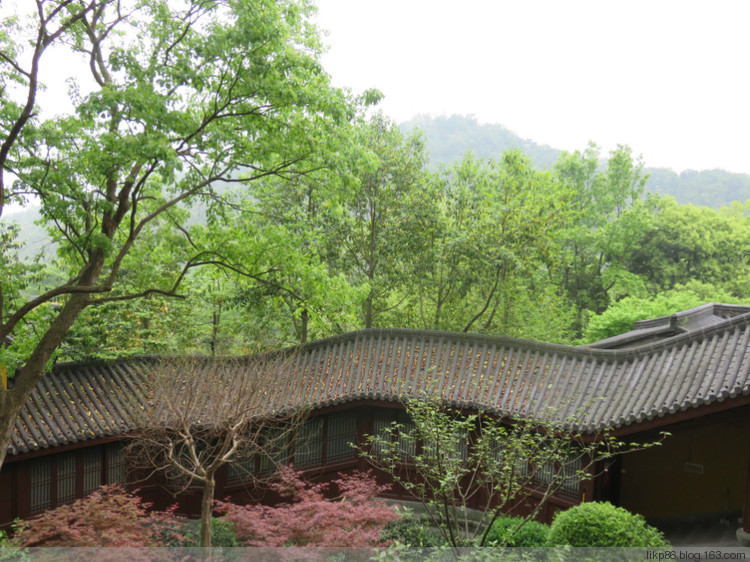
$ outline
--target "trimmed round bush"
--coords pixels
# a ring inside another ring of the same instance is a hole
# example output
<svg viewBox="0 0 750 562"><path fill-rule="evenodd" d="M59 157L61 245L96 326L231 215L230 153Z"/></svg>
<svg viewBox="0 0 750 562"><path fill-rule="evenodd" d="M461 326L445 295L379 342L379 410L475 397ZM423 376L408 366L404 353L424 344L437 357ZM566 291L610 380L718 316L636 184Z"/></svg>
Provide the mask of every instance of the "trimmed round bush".
<svg viewBox="0 0 750 562"><path fill-rule="evenodd" d="M523 519L519 517L500 517L493 524L487 536L486 544L488 546L529 547L540 547L545 546L549 532L549 526L536 521L528 521L516 531Z"/></svg>
<svg viewBox="0 0 750 562"><path fill-rule="evenodd" d="M546 546L601 547L668 547L669 545L660 531L646 523L643 517L606 502L592 502L579 505L557 514L551 526Z"/></svg>

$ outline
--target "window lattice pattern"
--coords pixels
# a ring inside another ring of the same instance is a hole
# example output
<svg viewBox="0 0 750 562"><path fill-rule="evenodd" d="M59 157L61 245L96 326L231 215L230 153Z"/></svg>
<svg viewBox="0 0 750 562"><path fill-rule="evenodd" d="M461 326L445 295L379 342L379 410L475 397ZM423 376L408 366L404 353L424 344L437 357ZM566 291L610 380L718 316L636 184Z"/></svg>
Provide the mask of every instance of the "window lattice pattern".
<svg viewBox="0 0 750 562"><path fill-rule="evenodd" d="M298 429L295 438L295 450L294 463L296 468L305 468L313 466L319 466L322 462L323 440L323 425L324 421L322 417L317 417L309 420Z"/></svg>
<svg viewBox="0 0 750 562"><path fill-rule="evenodd" d="M45 510L71 503L95 490L105 483L121 483L125 481L124 447L122 443L113 443L106 445L92 447L71 452L50 455L32 462L30 468L30 481L29 497L30 515L35 515Z"/></svg>
<svg viewBox="0 0 750 562"><path fill-rule="evenodd" d="M47 459L40 459L34 462L31 467L31 514L37 514L52 507L51 488L52 483L51 466L51 461L48 457Z"/></svg>
<svg viewBox="0 0 750 562"><path fill-rule="evenodd" d="M84 449L83 456L83 494L87 495L102 485L102 452L100 448Z"/></svg>
<svg viewBox="0 0 750 562"><path fill-rule="evenodd" d="M356 442L356 419L353 413L348 412L330 416L327 421L327 461L330 462L354 458L356 455L356 450L350 445Z"/></svg>
<svg viewBox="0 0 750 562"><path fill-rule="evenodd" d="M287 429L274 428L266 431L264 442L264 446L266 454L260 457L260 475L266 475L271 474L277 471L279 466L289 463Z"/></svg>
<svg viewBox="0 0 750 562"><path fill-rule="evenodd" d="M569 494L577 495L580 490L580 480L577 475L582 468L582 461L580 457L576 456L572 456L569 460L562 465L561 475L564 478L562 486L563 491Z"/></svg>
<svg viewBox="0 0 750 562"><path fill-rule="evenodd" d="M395 439L397 440L399 455L404 458L408 458L414 456L416 452L416 441L405 438L401 433L413 433L415 426L413 422L405 411L399 410L379 412L374 420L374 431L375 435L382 437L386 434L386 430L391 427L395 423L402 427ZM384 447L376 442L373 445L373 453L382 455Z"/></svg>
<svg viewBox="0 0 750 562"><path fill-rule="evenodd" d="M73 502L76 498L76 458L74 453L70 453L59 456L57 460L57 506Z"/></svg>
<svg viewBox="0 0 750 562"><path fill-rule="evenodd" d="M107 464L107 481L109 484L125 482L125 468L124 445L120 443L109 444L106 448Z"/></svg>
<svg viewBox="0 0 750 562"><path fill-rule="evenodd" d="M248 480L251 474L255 472L256 464L256 456L251 456L251 457L234 462L228 465L227 482L228 485L238 484Z"/></svg>

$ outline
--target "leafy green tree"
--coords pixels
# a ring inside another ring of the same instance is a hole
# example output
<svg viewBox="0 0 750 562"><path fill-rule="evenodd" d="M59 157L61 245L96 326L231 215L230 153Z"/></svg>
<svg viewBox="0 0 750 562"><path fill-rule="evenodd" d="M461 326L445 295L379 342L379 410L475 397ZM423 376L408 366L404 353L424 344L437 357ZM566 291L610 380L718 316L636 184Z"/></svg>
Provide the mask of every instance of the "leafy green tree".
<svg viewBox="0 0 750 562"><path fill-rule="evenodd" d="M598 313L606 309L610 299L609 291L618 284L620 275L629 278L628 274L615 265L620 258L614 252L623 250L623 217L633 217L625 212L641 198L647 178L643 173L643 165L640 159L633 159L631 149L626 146L620 146L610 154L606 169L600 169L598 147L593 143L584 152L563 153L555 165L554 169L559 178L574 190L573 207L576 214L569 227L562 235L564 251L560 267L556 269L559 282L575 305L577 312L577 331L583 330L586 321L587 311Z"/></svg>
<svg viewBox="0 0 750 562"><path fill-rule="evenodd" d="M341 178L342 162L322 162L322 168L307 176L288 179L271 179L257 183L242 205L247 210L237 216L237 237L249 246L256 245L263 249L267 272L263 279L240 280L236 292L245 304L245 309L262 323L277 325L276 334L285 342L303 343L312 338L320 338L349 329L357 324L358 310L367 288L355 286L340 265L341 241L349 179Z"/></svg>
<svg viewBox="0 0 750 562"><path fill-rule="evenodd" d="M69 265L67 280L1 314L0 339L15 333L27 318L54 302L60 303L33 348L8 369L16 372L12 389L0 391L0 463L4 458L15 418L74 322L86 307L154 295L175 295L189 271L199 266L221 262L214 248L194 248L188 226L169 214L183 204L202 198L211 214L224 203L216 182L243 185L270 175L299 175L310 171L310 156L327 148L325 130L350 117L343 94L331 88L318 60L320 46L308 2L292 0L270 3L257 0L230 0L223 2L188 0L177 5L165 0L91 0L88 4L71 0L39 0L30 12L0 23L0 63L5 82L16 86L2 90L0 125L4 138L0 151L0 212L5 201L24 202L29 195L38 199L42 216ZM93 83L90 91L73 83L69 93L76 114L42 119L36 107L41 55L52 44L70 46L71 54L88 61ZM118 294L127 258L141 243L141 236L160 223L183 236L181 262L164 265L165 277L176 267L169 283Z"/></svg>
<svg viewBox="0 0 750 562"><path fill-rule="evenodd" d="M378 113L370 122L359 128L361 146L366 149L365 155L357 161L354 173L360 180L351 197L346 203L340 235L342 250L340 265L347 273L352 283L357 286L367 286L368 291L363 300L359 323L365 328L376 326L378 316L401 306L404 298L395 299L397 286L405 281L403 268L413 236L419 236L418 223L411 218L412 205L418 202L427 178L424 167L426 158L422 139L417 134L405 138L395 125Z"/></svg>
<svg viewBox="0 0 750 562"><path fill-rule="evenodd" d="M633 249L626 262L629 270L644 279L652 292L667 290L694 279L722 288L738 296L750 295L750 219L746 205L736 204L732 207L717 210L691 205L678 205L672 197L650 197L647 203L648 218L638 236L633 239Z"/></svg>
<svg viewBox="0 0 750 562"><path fill-rule="evenodd" d="M550 173L533 170L529 159L517 151L503 153L498 161L478 160L470 153L458 164L444 172L423 200L415 237L411 240L410 254L406 262L410 282L405 289L421 326L426 328L486 332L519 335L515 328L526 321L526 309L518 306L520 293L548 293L549 281L538 274L555 258L557 231L565 224L568 213L568 192Z"/></svg>
<svg viewBox="0 0 750 562"><path fill-rule="evenodd" d="M44 277L44 268L38 260L32 261L24 260L19 256L23 246L18 242L19 230L18 224L0 224L0 274L3 281L0 285L0 317L0 323L6 322L11 312L22 303L34 286L40 283ZM16 334L19 341L8 347L12 339L8 334L5 340L0 340L0 370L6 374L7 365L11 365L21 360L34 341L38 340L38 332L46 327L51 313L49 305L40 309L33 315L29 315L20 326Z"/></svg>

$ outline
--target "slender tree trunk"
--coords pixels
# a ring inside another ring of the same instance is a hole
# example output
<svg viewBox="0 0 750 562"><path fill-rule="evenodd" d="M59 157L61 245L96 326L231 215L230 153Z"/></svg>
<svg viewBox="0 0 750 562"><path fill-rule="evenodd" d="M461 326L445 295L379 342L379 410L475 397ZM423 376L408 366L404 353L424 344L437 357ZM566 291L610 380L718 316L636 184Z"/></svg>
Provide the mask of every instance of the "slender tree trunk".
<svg viewBox="0 0 750 562"><path fill-rule="evenodd" d="M215 482L214 473L209 473L203 483L203 490L201 502L201 514L200 547L211 547L212 515L212 511L215 486Z"/></svg>
<svg viewBox="0 0 750 562"><path fill-rule="evenodd" d="M369 330L372 326L373 310L373 299L374 297L372 291L371 291L368 296L365 300L364 307L364 328Z"/></svg>
<svg viewBox="0 0 750 562"><path fill-rule="evenodd" d="M301 313L300 317L301 327L300 325L299 343L302 344L307 343L308 336L309 316L308 308L304 308Z"/></svg>

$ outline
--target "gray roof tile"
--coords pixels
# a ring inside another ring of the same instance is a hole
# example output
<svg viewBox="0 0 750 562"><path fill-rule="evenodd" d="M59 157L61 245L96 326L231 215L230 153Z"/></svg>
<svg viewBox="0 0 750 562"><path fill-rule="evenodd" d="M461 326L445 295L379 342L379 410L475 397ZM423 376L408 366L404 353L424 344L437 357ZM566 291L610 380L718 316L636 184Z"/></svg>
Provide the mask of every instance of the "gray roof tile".
<svg viewBox="0 0 750 562"><path fill-rule="evenodd" d="M263 406L274 409L317 408L364 399L397 400L436 391L447 403L504 415L521 414L532 416L551 411L562 420L577 416L580 430L588 431L633 424L702 405L750 393L750 310L725 309L713 304L690 317L694 328L669 338L626 349L604 349L555 345L500 337L410 330L365 330L322 340L299 347L291 369L263 396ZM38 384L17 421L9 453L14 454L127 432L132 426L133 412L140 407L142 382L159 359L143 357L106 364L60 364ZM708 311L712 315L711 325L704 325Z"/></svg>

